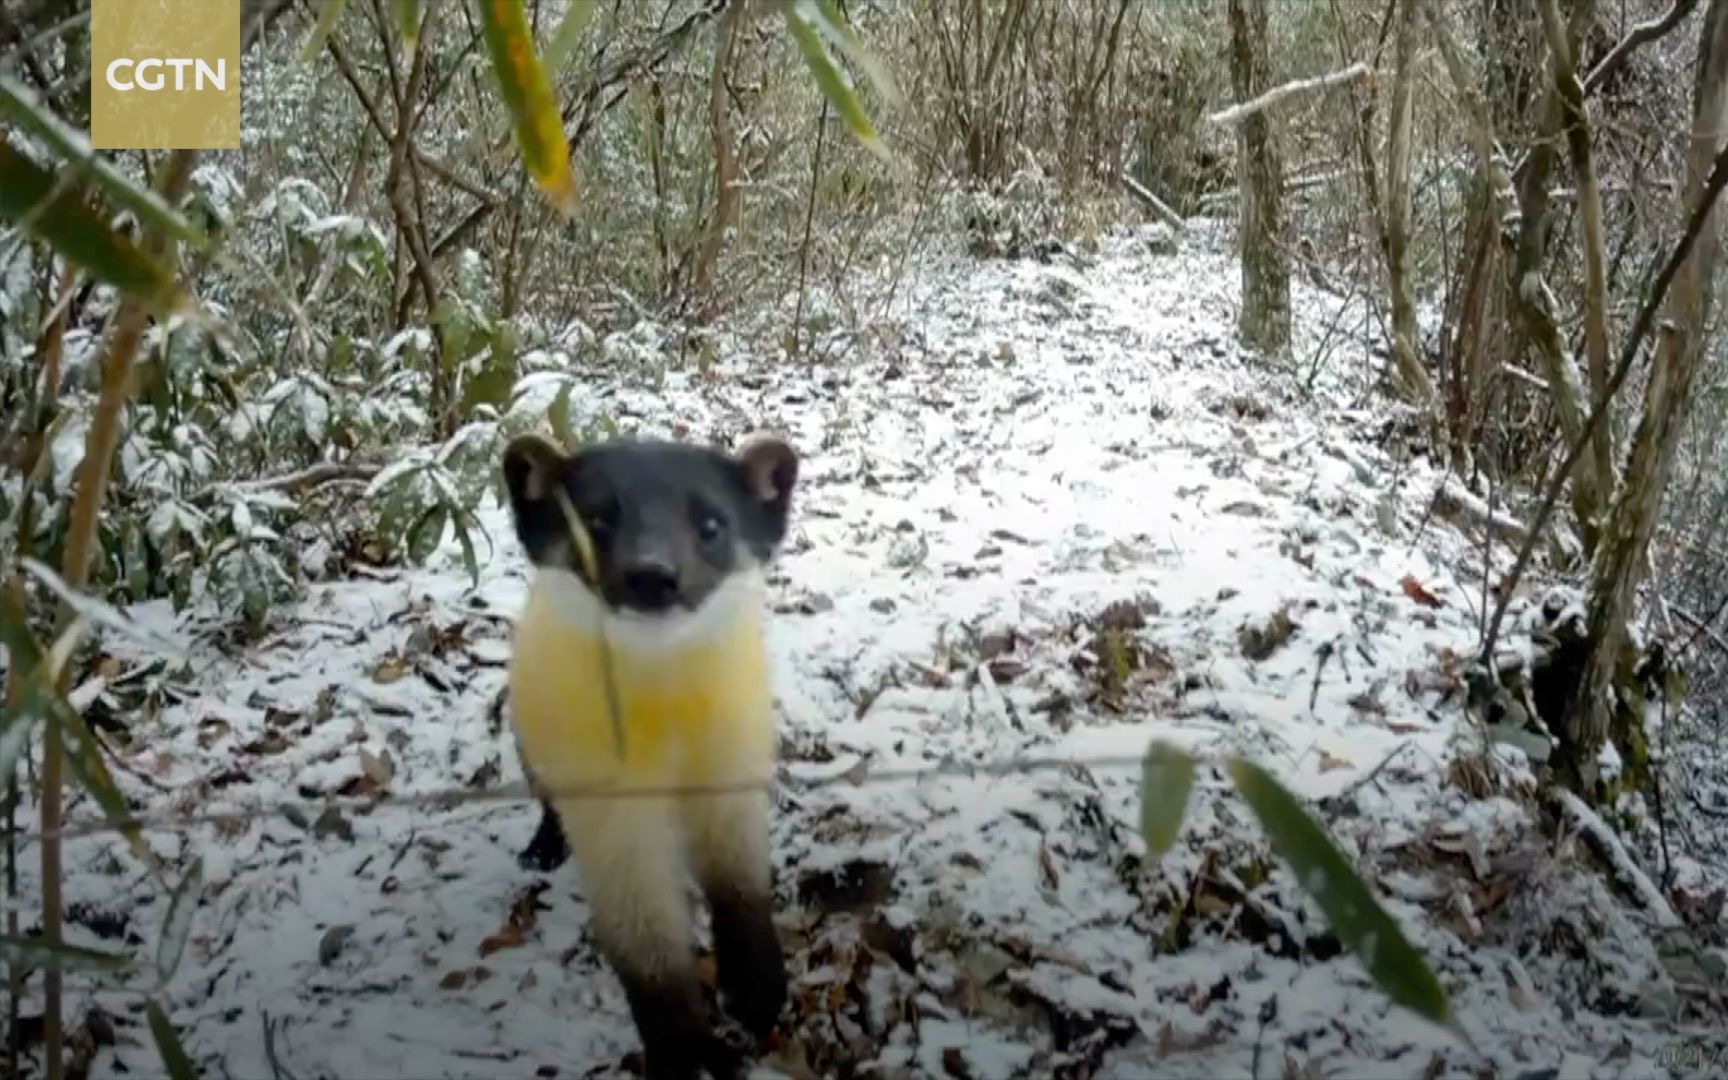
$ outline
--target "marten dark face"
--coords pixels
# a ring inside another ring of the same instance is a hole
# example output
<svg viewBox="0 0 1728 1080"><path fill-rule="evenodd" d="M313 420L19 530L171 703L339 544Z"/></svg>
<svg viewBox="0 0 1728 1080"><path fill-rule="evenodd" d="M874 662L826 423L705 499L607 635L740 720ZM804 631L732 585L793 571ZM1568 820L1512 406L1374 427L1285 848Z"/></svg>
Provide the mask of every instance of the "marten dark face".
<svg viewBox="0 0 1728 1080"><path fill-rule="evenodd" d="M518 536L534 565L572 571L610 608L655 616L695 610L730 575L768 562L784 539L798 466L796 455L784 441L771 436L752 436L731 456L712 449L662 440L617 439L591 445L567 455L536 435L514 438L504 453L503 467ZM593 581L586 572L556 492L562 490L593 542L598 571Z"/></svg>

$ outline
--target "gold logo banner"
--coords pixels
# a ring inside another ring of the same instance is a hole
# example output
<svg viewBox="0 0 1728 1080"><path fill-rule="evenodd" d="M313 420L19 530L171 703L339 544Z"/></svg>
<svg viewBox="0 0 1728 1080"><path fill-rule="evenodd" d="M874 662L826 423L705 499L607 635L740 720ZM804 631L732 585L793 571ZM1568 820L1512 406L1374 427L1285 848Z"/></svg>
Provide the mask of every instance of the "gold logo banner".
<svg viewBox="0 0 1728 1080"><path fill-rule="evenodd" d="M91 0L91 142L96 149L238 149L240 144L240 0Z"/></svg>

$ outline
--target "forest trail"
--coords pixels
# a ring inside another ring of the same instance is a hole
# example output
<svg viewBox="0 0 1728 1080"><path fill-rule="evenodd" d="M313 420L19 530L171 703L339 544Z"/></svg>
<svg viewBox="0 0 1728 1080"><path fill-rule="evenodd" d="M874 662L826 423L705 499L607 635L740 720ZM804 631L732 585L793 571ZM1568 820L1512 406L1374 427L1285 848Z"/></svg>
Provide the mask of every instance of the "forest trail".
<svg viewBox="0 0 1728 1080"><path fill-rule="evenodd" d="M804 1059L822 1076L846 1059L884 1076L1478 1075L1482 1058L1391 1006L1333 940L1218 769L1203 767L1177 847L1156 867L1141 867L1138 758L1153 738L1254 757L1310 800L1377 882L1497 1075L1649 1075L1663 1044L1637 1003L1668 980L1643 927L1597 878L1558 858L1524 798L1472 798L1448 779L1449 746L1469 735L1454 661L1475 647L1481 544L1426 512L1440 476L1426 461L1396 460L1397 422L1332 374L1301 390L1309 365L1366 379L1372 366L1333 296L1295 284L1295 371L1274 372L1233 345L1238 269L1225 239L1196 230L1171 253L1150 230L1110 234L1095 257L956 263L913 275L891 328L835 363L749 378L749 358L721 351L708 380L681 370L654 379L627 363L588 382L573 408L646 432L732 439L754 425L783 429L805 456L791 543L772 580L786 775L775 832L783 930L792 948L796 1020L775 1065ZM635 1042L619 988L595 956L573 868L535 877L513 861L536 822L533 805L489 802L442 811L385 806L149 834L164 857L203 856L211 892L195 913L187 957L165 999L192 1052L217 1076L610 1076ZM316 585L261 644L234 651L159 604L132 613L192 651L196 692L162 710L123 782L136 800L201 812L285 798L489 787L519 777L499 706L508 626L526 582L506 516L489 505L476 589L449 541L426 568ZM103 912L152 942L166 903L102 835L67 844L73 941L98 946ZM97 1074L153 1072L154 1051L130 996L93 992L123 1022L121 1046L98 1057ZM1075 768L963 775L1020 756L1093 760ZM876 781L870 773L947 766L939 776Z"/></svg>

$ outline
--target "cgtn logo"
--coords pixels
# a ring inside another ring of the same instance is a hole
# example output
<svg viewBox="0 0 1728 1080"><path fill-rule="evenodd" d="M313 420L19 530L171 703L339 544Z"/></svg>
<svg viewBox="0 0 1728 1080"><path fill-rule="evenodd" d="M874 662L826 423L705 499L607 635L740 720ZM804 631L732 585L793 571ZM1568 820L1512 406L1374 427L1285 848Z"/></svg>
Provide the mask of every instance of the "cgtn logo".
<svg viewBox="0 0 1728 1080"><path fill-rule="evenodd" d="M177 92L190 89L198 91L209 89L227 91L228 70L225 58L218 58L213 66L202 58L154 58L136 59L121 57L108 63L105 70L107 85L120 92L145 91L160 91L169 88L167 75L161 73L163 68L172 68L172 89ZM186 79L188 69L193 70L193 79Z"/></svg>
<svg viewBox="0 0 1728 1080"><path fill-rule="evenodd" d="M91 144L97 149L235 149L239 147L241 97L240 0L89 0L91 35L89 78L91 101Z"/></svg>

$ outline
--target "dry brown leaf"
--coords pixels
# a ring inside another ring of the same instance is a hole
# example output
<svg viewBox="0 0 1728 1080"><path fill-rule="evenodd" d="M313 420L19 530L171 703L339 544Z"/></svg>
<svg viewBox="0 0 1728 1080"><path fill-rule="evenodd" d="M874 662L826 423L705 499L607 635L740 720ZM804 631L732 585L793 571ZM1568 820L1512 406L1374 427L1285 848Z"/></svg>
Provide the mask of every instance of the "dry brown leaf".
<svg viewBox="0 0 1728 1080"><path fill-rule="evenodd" d="M1320 754L1320 771L1323 773L1340 769L1354 768L1354 763L1347 759L1333 754L1323 749Z"/></svg>
<svg viewBox="0 0 1728 1080"><path fill-rule="evenodd" d="M1406 574L1400 581L1400 585L1407 596L1416 603L1431 608L1439 608L1445 606L1443 602L1419 582L1413 574Z"/></svg>
<svg viewBox="0 0 1728 1080"><path fill-rule="evenodd" d="M479 955L484 957L501 950L521 947L537 924L538 911L550 909L548 905L540 903L538 896L549 888L549 883L539 882L520 891L513 900L505 925L496 933L485 938L479 945Z"/></svg>
<svg viewBox="0 0 1728 1080"><path fill-rule="evenodd" d="M380 660L372 675L374 682L381 684L389 684L399 680L407 673L408 667L407 663L403 658L391 653Z"/></svg>
<svg viewBox="0 0 1728 1080"><path fill-rule="evenodd" d="M1052 890L1058 890L1060 886L1060 877L1053 858L1047 845L1040 843L1039 858L1040 869L1045 886Z"/></svg>

